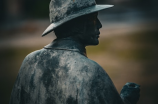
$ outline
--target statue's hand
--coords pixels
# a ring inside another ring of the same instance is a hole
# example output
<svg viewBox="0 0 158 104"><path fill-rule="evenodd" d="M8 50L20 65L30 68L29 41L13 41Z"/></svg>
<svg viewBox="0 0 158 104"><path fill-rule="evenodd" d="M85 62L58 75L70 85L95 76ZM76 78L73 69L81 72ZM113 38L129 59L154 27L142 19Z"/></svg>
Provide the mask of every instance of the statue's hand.
<svg viewBox="0 0 158 104"><path fill-rule="evenodd" d="M120 94L121 98L122 98L129 101L131 104L136 104L138 102L140 95L140 85L133 83L128 82L128 83L125 84L122 89Z"/></svg>

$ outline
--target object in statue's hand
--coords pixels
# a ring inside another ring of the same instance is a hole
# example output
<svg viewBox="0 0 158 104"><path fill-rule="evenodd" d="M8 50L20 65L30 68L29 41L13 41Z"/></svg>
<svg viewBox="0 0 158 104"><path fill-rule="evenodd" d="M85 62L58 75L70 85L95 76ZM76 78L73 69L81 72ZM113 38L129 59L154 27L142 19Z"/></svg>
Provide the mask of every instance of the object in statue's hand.
<svg viewBox="0 0 158 104"><path fill-rule="evenodd" d="M138 102L140 95L140 85L133 83L129 82L125 84L122 89L120 94L121 98L125 101L123 102L129 102L131 104L136 104Z"/></svg>

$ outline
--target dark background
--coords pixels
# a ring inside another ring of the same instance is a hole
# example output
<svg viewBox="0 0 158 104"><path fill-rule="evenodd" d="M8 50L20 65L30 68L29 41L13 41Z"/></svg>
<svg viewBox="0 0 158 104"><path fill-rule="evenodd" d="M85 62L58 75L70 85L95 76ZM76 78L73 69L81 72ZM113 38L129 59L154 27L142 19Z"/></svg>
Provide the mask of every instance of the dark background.
<svg viewBox="0 0 158 104"><path fill-rule="evenodd" d="M158 39L158 0L97 0L97 4L111 4L115 5L114 7L103 11L99 12L99 19L101 20L103 27L100 31L101 31L100 44L94 47L90 46L87 49L88 57L93 60L100 64L107 72L110 76L119 92L124 84L127 82L133 82L137 83L141 85L141 96L138 104L158 104ZM0 0L0 104L8 104L11 92L13 86L20 67L22 62L26 55L33 51L40 49L44 46L51 42L55 37L53 32L45 37L40 36L50 23L49 22L49 4L50 0Z"/></svg>

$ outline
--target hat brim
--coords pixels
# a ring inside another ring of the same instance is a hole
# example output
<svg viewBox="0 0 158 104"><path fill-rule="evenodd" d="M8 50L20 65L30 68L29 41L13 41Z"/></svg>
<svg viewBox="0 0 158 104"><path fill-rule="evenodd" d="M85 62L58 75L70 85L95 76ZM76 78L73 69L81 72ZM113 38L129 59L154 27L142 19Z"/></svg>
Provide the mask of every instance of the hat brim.
<svg viewBox="0 0 158 104"><path fill-rule="evenodd" d="M112 7L114 6L112 5L96 5L89 7L76 12L75 13L70 15L63 19L57 22L51 23L45 31L43 32L42 37L53 31L55 28L61 25L66 22L78 17L81 16L96 12L102 10Z"/></svg>

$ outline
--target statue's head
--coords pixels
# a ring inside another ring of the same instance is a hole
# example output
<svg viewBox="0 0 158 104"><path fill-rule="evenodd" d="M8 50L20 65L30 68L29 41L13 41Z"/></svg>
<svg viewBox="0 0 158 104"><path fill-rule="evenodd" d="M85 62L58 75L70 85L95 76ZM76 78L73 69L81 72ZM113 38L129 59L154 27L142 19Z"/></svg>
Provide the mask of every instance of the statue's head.
<svg viewBox="0 0 158 104"><path fill-rule="evenodd" d="M92 36L93 35L95 34L95 35L93 38L98 36L95 36L98 35L99 33L99 28L101 28L101 25L98 19L97 18L97 13L98 11L114 6L112 5L96 5L96 4L95 0L51 0L50 5L50 21L51 23L49 27L43 32L42 36L44 36L51 32L55 30L56 35L58 33L56 32L60 29L64 30L65 27L70 30L72 30L72 28L74 28L73 32L74 34L74 31L83 32L84 32L85 39L87 37L92 38ZM98 39L93 39L96 43L97 44ZM58 39L60 36L57 35ZM80 29L80 28L84 28L85 29ZM83 30L84 31L79 31L79 30ZM91 37L89 37L90 35L91 35ZM79 29L76 28L78 27ZM83 39L83 36L82 37Z"/></svg>
<svg viewBox="0 0 158 104"><path fill-rule="evenodd" d="M98 18L97 19L98 13L99 12L94 12L96 13L93 13L86 15L73 19L54 29L55 34L57 37L57 39L65 38L67 37L71 37L85 45L96 45L100 42L98 40L100 32L99 31L99 30L102 26Z"/></svg>

